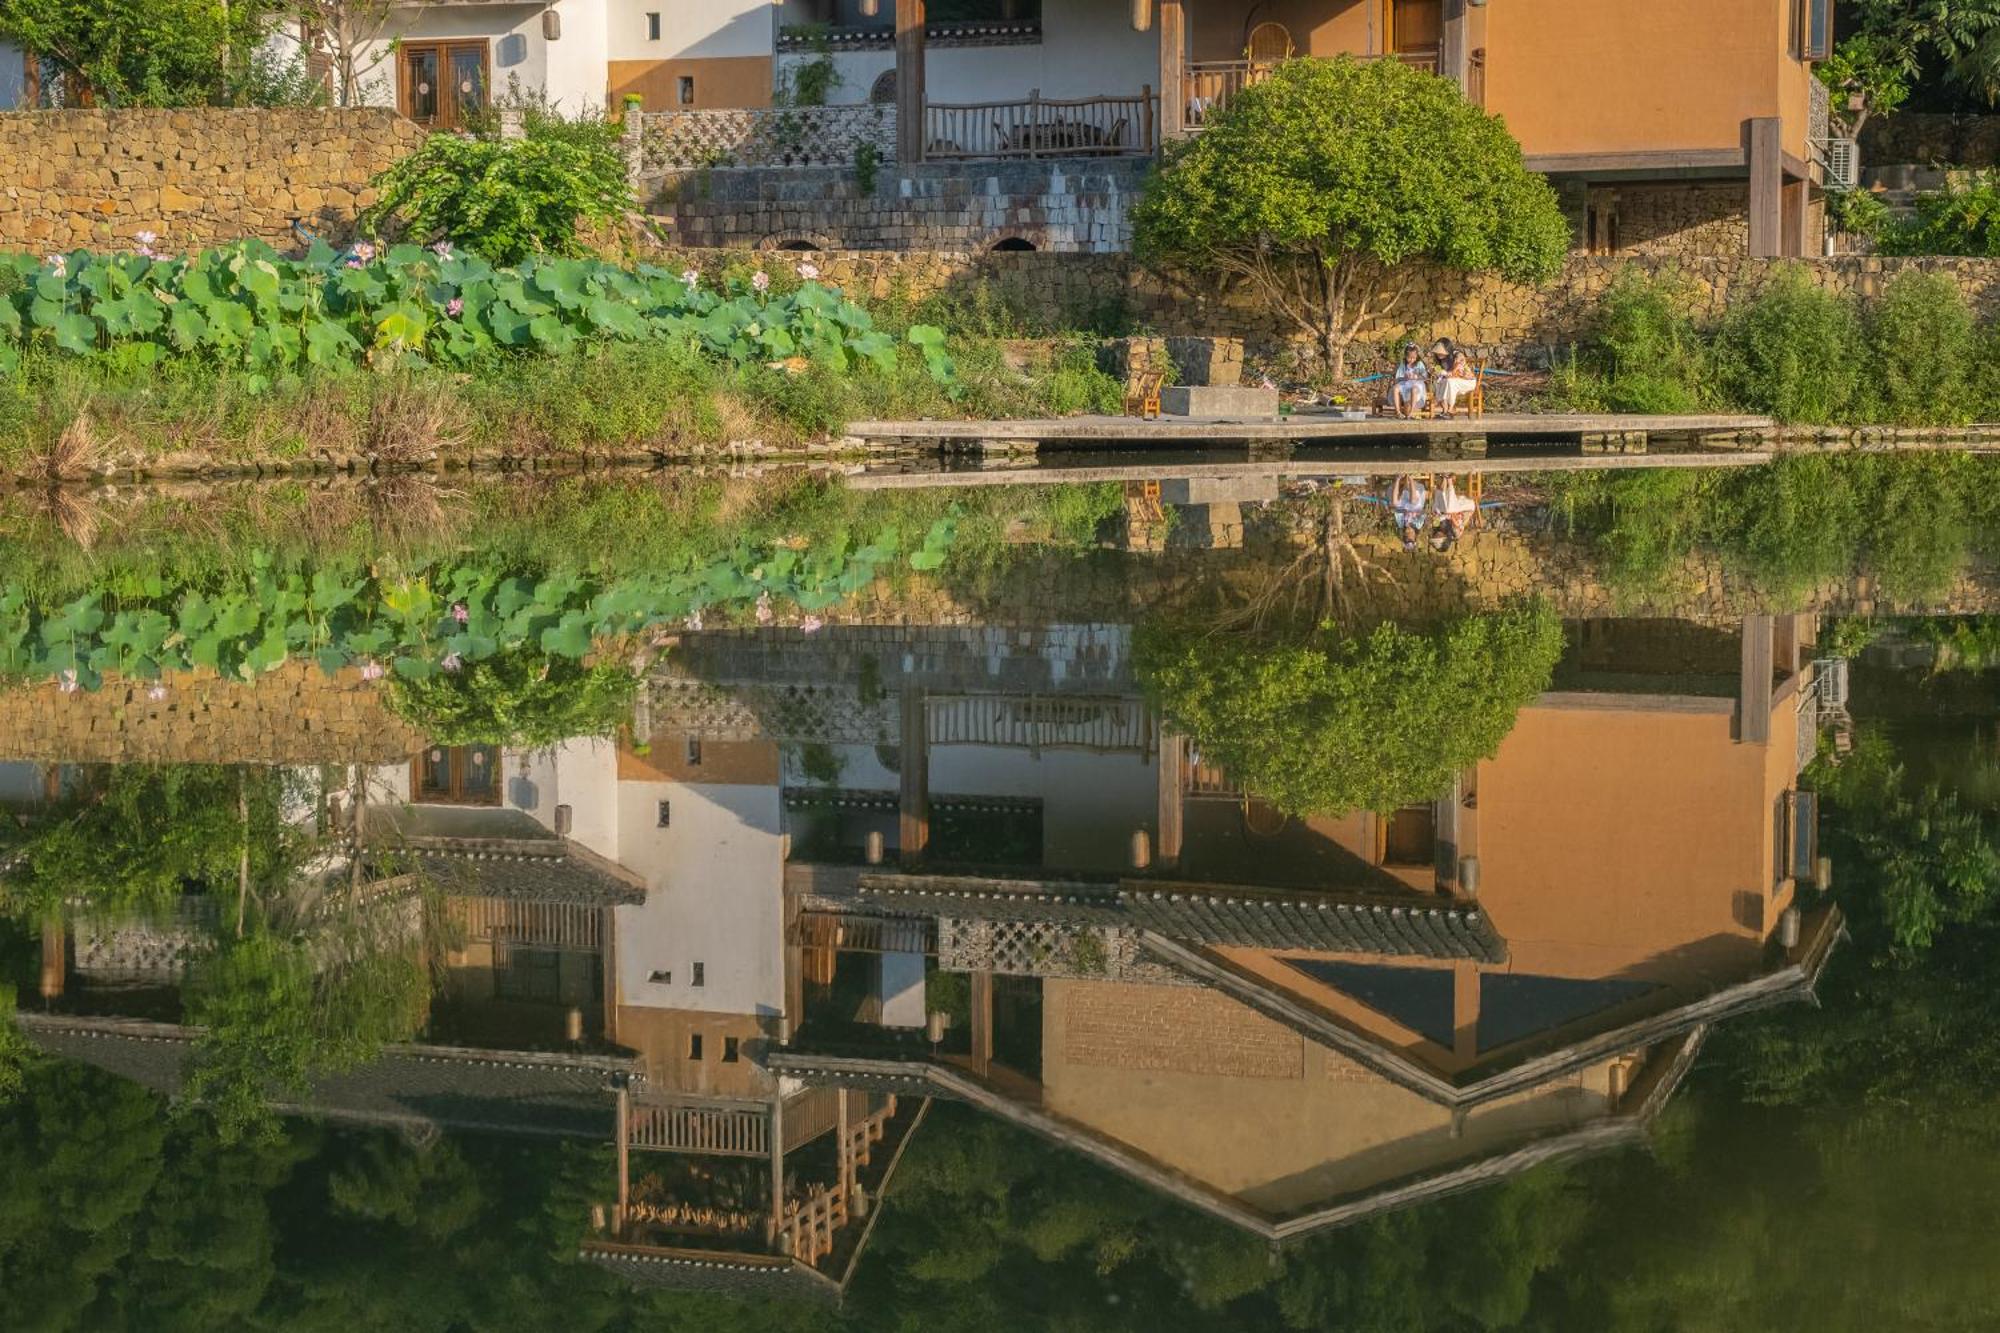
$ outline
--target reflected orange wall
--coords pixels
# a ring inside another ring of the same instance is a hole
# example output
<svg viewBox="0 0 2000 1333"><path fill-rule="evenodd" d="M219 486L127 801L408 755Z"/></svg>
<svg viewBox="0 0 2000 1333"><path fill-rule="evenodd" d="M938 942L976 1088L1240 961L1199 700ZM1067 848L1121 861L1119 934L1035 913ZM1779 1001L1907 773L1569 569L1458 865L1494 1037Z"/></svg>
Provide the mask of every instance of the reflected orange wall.
<svg viewBox="0 0 2000 1333"><path fill-rule="evenodd" d="M1745 118L1788 114L1786 147L1803 156L1806 67L1789 56L1789 0L1680 0L1675 4L1610 3L1578 4L1571 0L1504 0L1486 7L1487 108L1503 116L1529 155L1739 148Z"/></svg>

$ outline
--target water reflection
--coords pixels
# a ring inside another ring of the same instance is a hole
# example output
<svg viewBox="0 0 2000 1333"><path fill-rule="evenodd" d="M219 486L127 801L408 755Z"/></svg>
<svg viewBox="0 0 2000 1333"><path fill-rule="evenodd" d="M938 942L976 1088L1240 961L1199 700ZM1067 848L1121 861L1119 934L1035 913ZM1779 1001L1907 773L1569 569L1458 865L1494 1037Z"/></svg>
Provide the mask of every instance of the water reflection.
<svg viewBox="0 0 2000 1333"><path fill-rule="evenodd" d="M590 1192L584 1255L641 1283L833 1295L847 1283L931 1098L964 1101L1262 1239L1295 1238L1642 1136L1718 1022L1811 995L1841 923L1818 890L1817 805L1797 780L1839 698L1810 616L1751 615L1724 625L1636 619L1570 622L1552 685L1522 709L1491 757L1465 764L1442 790L1387 813L1289 813L1252 789L1148 703L1128 623L682 630L649 669L619 733L543 746L426 742L351 682L333 752L315 727L196 734L201 755L267 766L206 770L222 849L240 790L266 784L302 846L237 878L230 855L191 863L135 917L43 899L39 996L19 1020L36 1044L174 1094L205 1066L196 1016L228 1022L209 963L244 949L231 911L297 946L322 977L356 952L310 943L335 904L381 955L415 946L434 985L408 1031L377 1021L370 1058L251 1068L282 1108L429 1136L441 1129L556 1134L616 1147ZM53 856L49 831L139 781L128 835L185 823L197 804L160 805L171 771L35 761L0 764L0 789L22 822L9 880ZM321 983L312 1004L349 1003Z"/></svg>

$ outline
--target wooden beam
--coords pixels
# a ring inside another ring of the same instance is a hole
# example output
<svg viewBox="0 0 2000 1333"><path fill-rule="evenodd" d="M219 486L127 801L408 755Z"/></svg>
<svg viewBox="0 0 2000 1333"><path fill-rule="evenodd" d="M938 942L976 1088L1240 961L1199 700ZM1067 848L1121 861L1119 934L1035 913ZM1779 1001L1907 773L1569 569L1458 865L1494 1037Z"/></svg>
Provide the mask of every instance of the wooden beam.
<svg viewBox="0 0 2000 1333"><path fill-rule="evenodd" d="M1745 121L1746 150L1749 174L1749 254L1757 258L1776 258L1783 254L1782 217L1783 164L1782 137L1782 120L1777 117L1757 117Z"/></svg>
<svg viewBox="0 0 2000 1333"><path fill-rule="evenodd" d="M1442 0L1443 18L1440 49L1440 73L1456 81L1462 92L1466 91L1469 45L1467 38L1466 0Z"/></svg>
<svg viewBox="0 0 2000 1333"><path fill-rule="evenodd" d="M41 941L41 966L39 982L40 995L45 999L58 998L63 994L66 982L66 945L64 924L60 917L52 915L43 921Z"/></svg>
<svg viewBox="0 0 2000 1333"><path fill-rule="evenodd" d="M896 14L895 37L898 128L898 162L907 165L923 162L926 140L926 113L925 42L926 0L894 0Z"/></svg>
<svg viewBox="0 0 2000 1333"><path fill-rule="evenodd" d="M899 852L905 865L920 861L927 850L930 827L929 817L927 700L925 691L920 686L905 686L901 696L900 795Z"/></svg>
<svg viewBox="0 0 2000 1333"><path fill-rule="evenodd" d="M629 1116L629 1091L621 1085L616 1091L616 1108L617 1128L616 1149L618 1180L617 1206L613 1219L613 1233L622 1239L629 1200L629 1141L630 1137Z"/></svg>
<svg viewBox="0 0 2000 1333"><path fill-rule="evenodd" d="M1652 150L1616 153L1550 154L1529 154L1524 161L1530 170L1547 174L1564 173L1659 172L1714 171L1744 167L1746 160L1745 149L1739 148Z"/></svg>
<svg viewBox="0 0 2000 1333"><path fill-rule="evenodd" d="M982 1079L990 1072L994 1049L993 1032L994 1009L993 998L993 975L990 971L982 970L972 974L970 981L970 1007L971 1045L970 1058L973 1070Z"/></svg>
<svg viewBox="0 0 2000 1333"><path fill-rule="evenodd" d="M784 1139L782 1095L774 1095L770 1105L771 1176L770 1180L773 1239L781 1238L784 1212Z"/></svg>
<svg viewBox="0 0 2000 1333"><path fill-rule="evenodd" d="M1753 614L1744 616L1742 627L1738 711L1738 740L1760 744L1769 742L1773 679L1774 624L1769 614Z"/></svg>
<svg viewBox="0 0 2000 1333"><path fill-rule="evenodd" d="M1178 138L1185 132L1186 99L1185 78L1185 18L1183 0L1159 0L1156 20L1159 32L1160 130L1162 141Z"/></svg>

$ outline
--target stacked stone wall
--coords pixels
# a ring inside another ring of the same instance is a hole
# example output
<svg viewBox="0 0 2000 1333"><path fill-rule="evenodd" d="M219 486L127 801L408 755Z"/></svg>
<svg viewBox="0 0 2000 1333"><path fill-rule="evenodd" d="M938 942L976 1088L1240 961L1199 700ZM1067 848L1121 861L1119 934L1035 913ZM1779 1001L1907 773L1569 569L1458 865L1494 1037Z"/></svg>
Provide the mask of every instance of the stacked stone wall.
<svg viewBox="0 0 2000 1333"><path fill-rule="evenodd" d="M132 248L140 232L155 232L162 247L175 251L253 236L287 248L298 245L294 222L337 244L352 238L358 213L376 201L369 179L420 145L425 132L390 109L199 109L169 110L62 110L0 113L0 249Z"/></svg>
<svg viewBox="0 0 2000 1333"><path fill-rule="evenodd" d="M1903 164L1990 167L2000 163L2000 115L1960 115L1899 112L1887 117L1873 118L1864 129L1861 144L1864 167Z"/></svg>

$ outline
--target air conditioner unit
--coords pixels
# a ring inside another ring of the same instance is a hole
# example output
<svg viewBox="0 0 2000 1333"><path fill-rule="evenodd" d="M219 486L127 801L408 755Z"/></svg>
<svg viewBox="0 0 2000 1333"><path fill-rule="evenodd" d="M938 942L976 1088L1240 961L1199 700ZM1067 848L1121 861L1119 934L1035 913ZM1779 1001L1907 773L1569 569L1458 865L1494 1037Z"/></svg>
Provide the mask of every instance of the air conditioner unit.
<svg viewBox="0 0 2000 1333"><path fill-rule="evenodd" d="M1824 709L1843 708L1849 703L1849 661L1843 658L1820 658L1814 662L1814 677L1816 681L1820 706Z"/></svg>
<svg viewBox="0 0 2000 1333"><path fill-rule="evenodd" d="M1848 190L1857 188L1860 180L1860 154L1858 140L1851 138L1834 138L1825 143L1825 168L1826 184L1829 189Z"/></svg>

